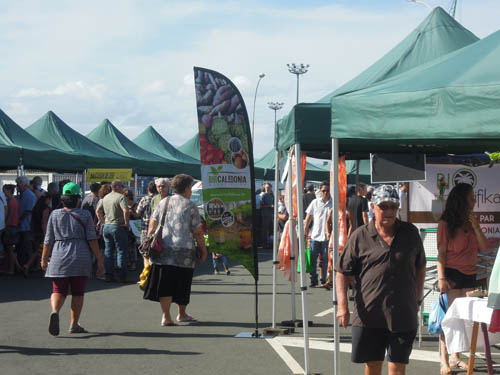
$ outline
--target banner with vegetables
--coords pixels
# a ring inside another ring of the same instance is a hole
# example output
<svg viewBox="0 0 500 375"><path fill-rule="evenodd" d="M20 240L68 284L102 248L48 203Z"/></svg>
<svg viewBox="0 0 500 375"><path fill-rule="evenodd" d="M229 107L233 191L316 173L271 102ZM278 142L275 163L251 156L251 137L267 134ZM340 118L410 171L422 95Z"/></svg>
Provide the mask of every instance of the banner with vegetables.
<svg viewBox="0 0 500 375"><path fill-rule="evenodd" d="M257 256L254 238L254 227L255 188L253 164L253 152L247 111L241 95L236 87L228 78L217 72L201 68L195 67L194 72L199 130L201 171L202 177L204 209L207 227L210 250L225 255L238 261L258 280Z"/></svg>

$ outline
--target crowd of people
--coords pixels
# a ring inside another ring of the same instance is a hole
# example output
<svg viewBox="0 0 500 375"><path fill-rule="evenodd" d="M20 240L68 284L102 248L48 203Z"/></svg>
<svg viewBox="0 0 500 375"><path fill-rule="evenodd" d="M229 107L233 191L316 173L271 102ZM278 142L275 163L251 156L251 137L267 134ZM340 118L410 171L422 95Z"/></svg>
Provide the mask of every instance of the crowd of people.
<svg viewBox="0 0 500 375"><path fill-rule="evenodd" d="M348 189L346 211L347 242L336 265L332 264L332 250L330 246L332 202L329 183L323 181L316 192L313 185L307 185L303 194L304 220L304 231L311 254L310 287L322 286L328 289L332 286L332 267L337 271L336 288L338 303L337 319L343 328L352 323L352 362L365 364L365 374L380 374L386 353L389 363L388 374L403 374L408 363L418 326L417 317L423 298L423 286L426 274L426 260L424 247L418 229L408 221L408 183L400 184L399 189L391 185L369 186L361 183ZM478 251L486 249L487 242L474 212L475 198L472 185L459 182L449 193L443 214L439 221L437 238L438 258L437 263L439 292L448 294L448 305L477 286L476 273ZM467 370L468 364L460 359L459 353L448 353L443 333L440 337L441 375L447 375L458 369ZM283 227L288 217L283 197L280 193L278 211L278 228ZM355 301L352 317L348 307L348 290L352 291L351 298Z"/></svg>
<svg viewBox="0 0 500 375"><path fill-rule="evenodd" d="M142 258L150 273L144 288L144 299L160 302L161 326L170 326L180 322L193 322L195 318L187 313L195 264L204 262L208 253L202 219L196 206L191 200L193 177L181 174L170 180L162 178L149 182L147 195L135 203L133 193L118 179L109 184L91 183L90 192L82 201L79 185L69 181L48 184L47 192L41 188L41 178L18 177L15 184L5 184L0 195L0 217L1 245L5 253L3 273L12 275L18 272L25 276L40 267L52 281L51 312L49 320L49 333L59 335L59 312L70 290L72 295L70 333L87 332L79 323L87 279L93 272L107 282L129 283L127 272L136 268L139 257L137 243L128 229L130 219L142 219L141 242L157 234L161 240L161 255L153 259ZM310 287L331 287L332 276L328 269L328 262L337 272L338 321L344 328L352 321L352 361L366 364L366 374L379 374L387 351L390 374L402 374L408 362L417 328L417 312L422 301L426 261L424 248L417 228L407 221L407 200L408 184L402 184L399 190L391 185L381 185L376 188L359 184L355 190L349 189L346 209L347 242L336 265L332 265L328 244L332 232L329 228L332 206L329 182L323 182L316 193L313 185L307 185L304 192L304 233L310 243L311 257ZM476 265L478 252L486 248L487 241L473 212L475 196L471 185L459 183L450 191L438 228L437 240L438 254L437 266L439 291L448 294L449 304L476 286ZM274 199L271 184L264 184L258 195L257 206L260 217L260 246L270 247ZM448 353L444 338L441 334L441 375L448 375L456 368L467 369L467 364L461 360L458 353ZM283 195L278 193L278 227L282 229L288 217ZM229 274L227 260L220 254L213 253L213 263L216 274L220 265ZM352 316L349 310L347 292L353 290L354 308ZM172 302L179 306L175 320L169 312Z"/></svg>
<svg viewBox="0 0 500 375"><path fill-rule="evenodd" d="M150 275L145 286L144 298L160 302L162 313L161 326L175 325L170 315L171 302L178 304L179 310L176 320L180 322L189 322L197 320L185 312L189 301L193 271L196 263L203 263L207 256L207 251L202 223L198 209L190 199L193 180L191 176L181 174L174 177L171 184L167 178L158 178L148 184L148 194L135 204L133 193L119 179L107 184L91 183L90 192L83 200L79 185L69 181L62 181L59 185L50 183L47 191L43 191L41 178L35 177L30 182L26 176L16 178L16 185L5 184L2 190L6 193L0 195L0 225L2 244L6 253L3 272L12 275L20 271L26 278L31 270L41 269L52 280L51 311L49 322L49 333L55 336L59 335L59 313L70 291L72 296L69 333L83 333L87 332L79 323L87 280L93 274L107 282L129 283L137 281L128 279L128 272L136 269L138 258L138 244L129 227L129 220L142 219L141 242L158 231L162 244L162 256L156 259L143 258L148 267L152 262ZM173 190L173 196L168 195L171 186ZM158 227L161 216L162 225Z"/></svg>

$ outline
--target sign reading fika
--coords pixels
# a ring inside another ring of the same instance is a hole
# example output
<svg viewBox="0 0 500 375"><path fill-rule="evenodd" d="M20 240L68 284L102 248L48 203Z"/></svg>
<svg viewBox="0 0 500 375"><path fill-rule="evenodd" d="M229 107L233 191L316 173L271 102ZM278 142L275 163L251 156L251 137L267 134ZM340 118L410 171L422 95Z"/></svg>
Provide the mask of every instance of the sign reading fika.
<svg viewBox="0 0 500 375"><path fill-rule="evenodd" d="M486 236L491 237L500 237L500 165L494 165L491 169L487 166L473 167L458 165L449 165L427 164L427 181L410 183L409 205L411 221L426 223L437 222L449 193L454 186L459 183L467 183L473 186L476 201L474 211ZM436 207L440 208L437 212Z"/></svg>

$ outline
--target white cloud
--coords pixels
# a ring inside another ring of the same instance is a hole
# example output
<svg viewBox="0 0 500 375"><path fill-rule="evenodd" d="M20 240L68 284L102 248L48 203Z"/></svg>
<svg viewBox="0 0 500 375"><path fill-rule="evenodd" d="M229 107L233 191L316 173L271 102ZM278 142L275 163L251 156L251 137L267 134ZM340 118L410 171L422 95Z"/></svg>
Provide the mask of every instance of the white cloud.
<svg viewBox="0 0 500 375"><path fill-rule="evenodd" d="M246 77L242 75L238 75L231 79L234 84L240 89L247 89L254 86L253 85L252 82Z"/></svg>
<svg viewBox="0 0 500 375"><path fill-rule="evenodd" d="M92 85L81 81L76 81L72 82L68 82L53 89L44 90L35 88L30 88L22 89L14 96L18 98L27 97L35 98L45 96L73 96L84 99L102 99L104 96L107 90L106 86L102 84L96 84Z"/></svg>
<svg viewBox="0 0 500 375"><path fill-rule="evenodd" d="M216 70L231 78L241 91L250 113L259 72L267 74L260 84L255 109L256 144L254 148L257 159L272 147L274 112L267 108L267 101L284 101L285 107L277 113L279 118L287 114L295 102L296 80L286 69L286 62L310 63L309 72L300 79L300 101L315 101L355 76L382 56L414 29L429 14L426 8L400 0L382 1L376 7L367 1L334 3L318 6L289 2L286 7L271 1L168 1L138 2L134 0L87 1L83 2L60 1L52 2L10 2L2 9L0 41L2 45L0 100L8 114L18 123L29 125L50 108L78 132L86 134L104 118L108 118L130 138L135 138L147 125L153 125L170 143L180 145L196 133L197 125L192 66L202 66ZM458 21L482 38L497 29L500 10L499 0L459 2ZM428 0L432 6L441 5L447 10L450 0Z"/></svg>
<svg viewBox="0 0 500 375"><path fill-rule="evenodd" d="M167 91L167 82L163 80L158 80L160 81L156 81L148 83L143 86L141 90L143 94L159 94Z"/></svg>

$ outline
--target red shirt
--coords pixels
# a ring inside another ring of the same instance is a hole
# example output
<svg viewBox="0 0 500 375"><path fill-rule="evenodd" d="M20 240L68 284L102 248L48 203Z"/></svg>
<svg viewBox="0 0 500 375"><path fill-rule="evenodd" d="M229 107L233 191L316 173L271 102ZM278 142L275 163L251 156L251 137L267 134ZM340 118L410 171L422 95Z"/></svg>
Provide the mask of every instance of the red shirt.
<svg viewBox="0 0 500 375"><path fill-rule="evenodd" d="M446 245L446 262L445 267L455 269L467 275L472 275L476 274L477 255L479 251L479 245L474 230L472 229L465 231L462 227L456 230L454 238L450 238L446 222L441 220L438 225L438 229L437 242L438 248L442 245Z"/></svg>
<svg viewBox="0 0 500 375"><path fill-rule="evenodd" d="M6 226L10 226L17 227L19 223L19 203L17 199L13 198L8 201L8 218L6 222Z"/></svg>

